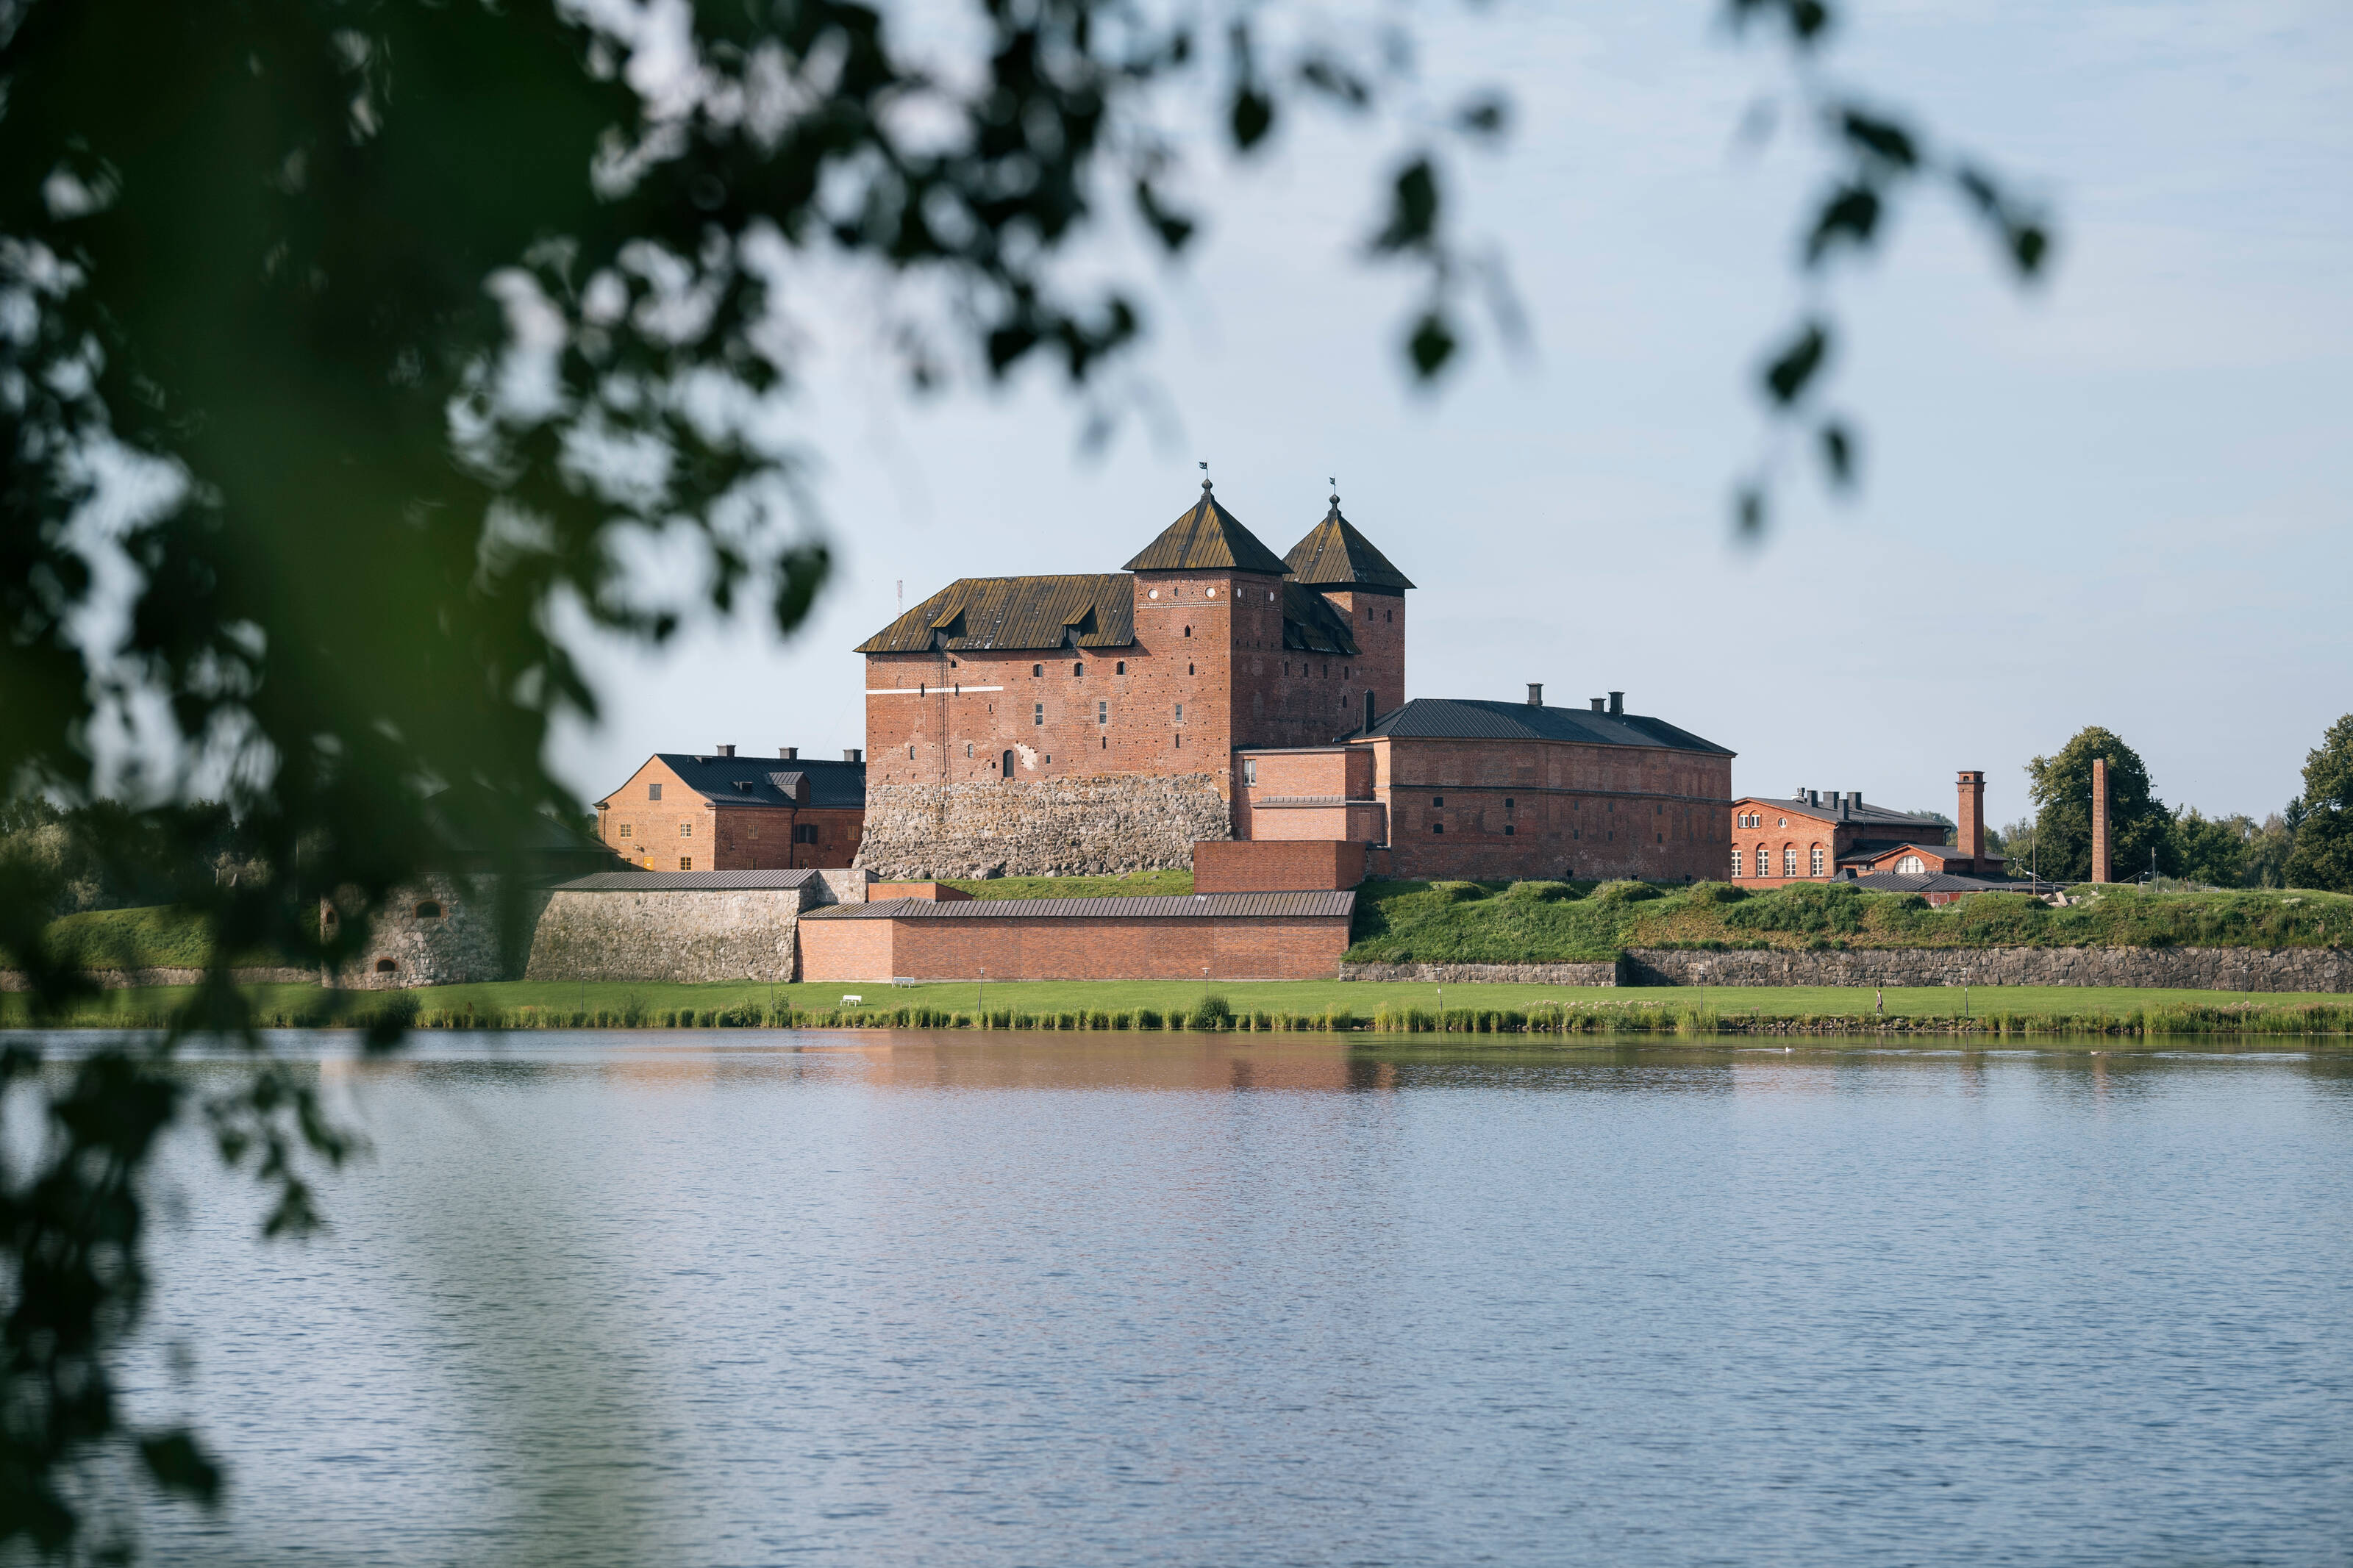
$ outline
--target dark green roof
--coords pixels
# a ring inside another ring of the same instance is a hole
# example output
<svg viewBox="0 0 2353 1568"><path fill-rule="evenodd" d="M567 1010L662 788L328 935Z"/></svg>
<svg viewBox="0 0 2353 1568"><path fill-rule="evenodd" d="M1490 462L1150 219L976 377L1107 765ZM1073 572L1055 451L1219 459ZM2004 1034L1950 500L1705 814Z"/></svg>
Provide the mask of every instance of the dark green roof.
<svg viewBox="0 0 2353 1568"><path fill-rule="evenodd" d="M1200 500L1124 566L1130 572L1162 571L1232 570L1279 577L1286 575L1290 568L1216 500L1208 480L1204 482Z"/></svg>
<svg viewBox="0 0 2353 1568"><path fill-rule="evenodd" d="M1336 494L1328 513L1285 557L1286 567L1298 582L1314 587L1351 586L1379 593L1398 593L1416 586L1341 514Z"/></svg>

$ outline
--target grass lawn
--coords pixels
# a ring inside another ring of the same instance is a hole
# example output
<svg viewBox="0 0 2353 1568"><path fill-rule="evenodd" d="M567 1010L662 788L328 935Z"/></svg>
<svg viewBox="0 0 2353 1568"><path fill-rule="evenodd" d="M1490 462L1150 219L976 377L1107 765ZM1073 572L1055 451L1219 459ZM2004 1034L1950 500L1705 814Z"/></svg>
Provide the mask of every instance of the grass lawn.
<svg viewBox="0 0 2353 1568"><path fill-rule="evenodd" d="M796 1011L833 1011L849 995L870 1009L915 1006L972 1014L983 1005L981 987L970 983L893 986L849 984L767 985L518 982L334 994L310 985L259 985L249 990L262 1016L324 1016L335 999L360 1017L398 998L426 1012L513 1013L528 1007L554 1014L645 1014L788 1005ZM1367 1019L1380 1007L1438 1009L1440 988L1428 984L1345 983L1335 981L1230 983L1136 981L994 983L985 988L988 1012L1190 1011L1208 994L1223 994L1235 1011L1317 1015L1342 1008ZM1883 994L1890 1016L1975 1017L2105 1016L2196 1007L2348 1005L2348 997L2328 994L2074 987L1972 987L1890 988ZM1442 988L1445 1009L1524 1009L1547 1001L1588 1009L1611 1006L1703 1010L1727 1018L1870 1015L1874 994L1868 987L1591 987L1463 984ZM193 994L191 987L111 991L94 1000L73 1022L88 1026L161 1018ZM0 1024L21 1026L28 1021L22 994L0 995Z"/></svg>

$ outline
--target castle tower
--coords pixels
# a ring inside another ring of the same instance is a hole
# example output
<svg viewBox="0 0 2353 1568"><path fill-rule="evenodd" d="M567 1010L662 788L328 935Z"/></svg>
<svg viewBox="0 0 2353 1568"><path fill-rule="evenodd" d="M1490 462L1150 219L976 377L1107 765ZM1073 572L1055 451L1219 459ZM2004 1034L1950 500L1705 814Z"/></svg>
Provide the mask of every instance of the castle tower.
<svg viewBox="0 0 2353 1568"><path fill-rule="evenodd" d="M1406 636L1405 591L1416 586L1341 514L1339 496L1333 494L1328 513L1284 558L1295 584L1322 597L1347 626L1354 647L1348 664L1347 719L1333 733L1350 733L1375 719L1405 703Z"/></svg>
<svg viewBox="0 0 2353 1568"><path fill-rule="evenodd" d="M1128 742L1137 764L1155 773L1212 773L1225 788L1234 745L1253 743L1242 699L1251 661L1283 645L1283 562L1216 500L1211 481L1203 479L1200 499L1124 566L1134 580L1134 632L1138 676L1128 707L1137 728Z"/></svg>

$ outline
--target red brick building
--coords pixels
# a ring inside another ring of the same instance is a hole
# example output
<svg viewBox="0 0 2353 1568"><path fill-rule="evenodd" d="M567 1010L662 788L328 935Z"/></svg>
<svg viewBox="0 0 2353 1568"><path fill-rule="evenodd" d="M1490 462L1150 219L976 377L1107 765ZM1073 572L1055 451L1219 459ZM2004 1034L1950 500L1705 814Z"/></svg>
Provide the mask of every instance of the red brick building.
<svg viewBox="0 0 2353 1568"><path fill-rule="evenodd" d="M1326 890L1156 897L941 901L913 899L831 906L801 914L797 929L801 975L806 981L882 983L893 979L1163 979L1217 980L1329 978L1348 944L1355 893Z"/></svg>
<svg viewBox="0 0 2353 1568"><path fill-rule="evenodd" d="M796 748L783 748L776 759L738 758L732 744L703 754L659 753L649 759L620 788L596 803L599 837L633 866L658 871L728 871L849 867L855 858L863 835L865 763L855 751L839 762L800 759Z"/></svg>
<svg viewBox="0 0 2353 1568"><path fill-rule="evenodd" d="M1329 513L1284 557L1276 556L1218 501L1207 481L1198 500L1115 574L961 579L913 606L858 647L867 659L867 742L873 785L1046 781L1074 776L1199 774L1227 782L1234 747L1319 744L1403 700L1406 578L1342 517L1335 495Z"/></svg>
<svg viewBox="0 0 2353 1568"><path fill-rule="evenodd" d="M1241 751L1236 837L1257 838L1350 837L1381 847L1373 858L1376 873L1407 879L1711 879L1721 874L1732 752L1662 720L1624 712L1622 692L1581 710L1545 706L1535 685L1526 703L1422 699L1407 703L1330 747Z"/></svg>
<svg viewBox="0 0 2353 1568"><path fill-rule="evenodd" d="M1745 796L1732 802L1730 875L1736 880L1770 887L1799 880L1828 880L1834 878L1948 876L2000 879L2006 875L2005 858L1984 848L1983 772L1970 769L1957 775L1957 829L1935 817L1868 805L1858 792L1803 790L1788 798Z"/></svg>

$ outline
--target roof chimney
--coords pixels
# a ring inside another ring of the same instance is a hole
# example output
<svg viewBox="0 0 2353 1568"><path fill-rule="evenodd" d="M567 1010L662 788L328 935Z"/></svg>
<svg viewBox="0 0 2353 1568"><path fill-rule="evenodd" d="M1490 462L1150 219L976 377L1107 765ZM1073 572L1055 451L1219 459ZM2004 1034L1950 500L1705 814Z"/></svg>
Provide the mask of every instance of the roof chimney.
<svg viewBox="0 0 2353 1568"><path fill-rule="evenodd" d="M1613 690L1609 693L1609 712L1613 715L1622 715L1624 711L1624 694L1622 690Z"/></svg>
<svg viewBox="0 0 2353 1568"><path fill-rule="evenodd" d="M798 753L797 746L780 746L778 750L779 760L797 760Z"/></svg>
<svg viewBox="0 0 2353 1568"><path fill-rule="evenodd" d="M1543 689L1541 683L1527 683L1527 706L1543 706L1542 696Z"/></svg>
<svg viewBox="0 0 2353 1568"><path fill-rule="evenodd" d="M735 753L735 747L732 743L715 746L716 755L723 757L733 757Z"/></svg>
<svg viewBox="0 0 2353 1568"><path fill-rule="evenodd" d="M843 755L843 761L850 763L863 763L863 752L861 748L844 749Z"/></svg>
<svg viewBox="0 0 2353 1568"><path fill-rule="evenodd" d="M1602 712L1605 709L1605 700L1599 697L1596 697L1589 700L1592 712Z"/></svg>
<svg viewBox="0 0 2353 1568"><path fill-rule="evenodd" d="M1848 798L1833 791L1832 803L1837 808L1840 820L1849 820L1851 816L1851 805Z"/></svg>
<svg viewBox="0 0 2353 1568"><path fill-rule="evenodd" d="M1819 790L1810 789L1806 793L1806 798L1808 805L1817 807L1820 805L1820 794Z"/></svg>

